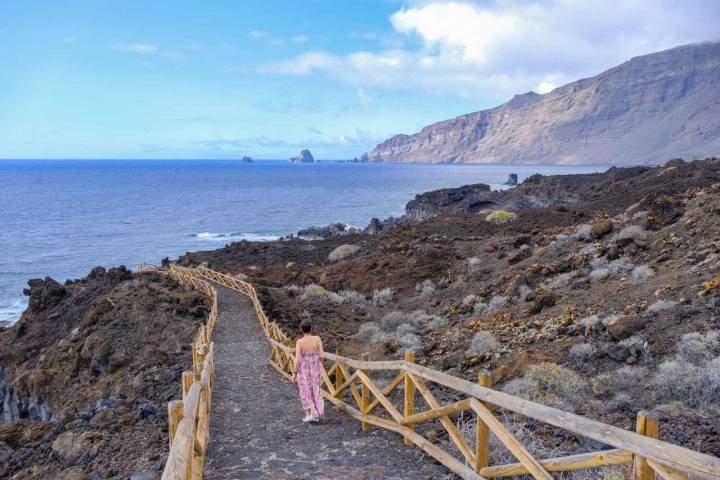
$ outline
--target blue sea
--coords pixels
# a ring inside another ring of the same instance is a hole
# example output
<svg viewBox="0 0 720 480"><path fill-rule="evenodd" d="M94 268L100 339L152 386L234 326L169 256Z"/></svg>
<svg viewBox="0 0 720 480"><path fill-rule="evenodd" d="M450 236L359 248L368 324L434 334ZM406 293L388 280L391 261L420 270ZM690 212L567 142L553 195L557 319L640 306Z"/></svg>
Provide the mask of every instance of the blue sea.
<svg viewBox="0 0 720 480"><path fill-rule="evenodd" d="M225 160L179 161L0 160L0 322L15 321L27 305L22 292L28 279L50 276L61 282L68 278L80 278L96 265L108 267L123 264L133 269L142 262L157 263L165 256L176 257L188 251L214 249L237 240L268 240L292 233L309 226L339 222L364 228L372 217L383 218L402 215L406 203L419 193L434 189L483 182L499 189L511 171L522 179L534 173L555 174L601 171L607 167L579 166L464 165L354 164L327 162L315 164L291 164L285 161L257 161L251 164Z"/></svg>

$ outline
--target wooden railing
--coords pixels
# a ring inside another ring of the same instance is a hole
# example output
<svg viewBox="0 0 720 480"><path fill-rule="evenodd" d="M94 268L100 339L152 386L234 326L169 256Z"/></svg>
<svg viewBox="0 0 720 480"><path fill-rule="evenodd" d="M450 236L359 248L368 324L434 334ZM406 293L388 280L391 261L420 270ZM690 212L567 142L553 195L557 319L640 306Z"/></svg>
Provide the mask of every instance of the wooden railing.
<svg viewBox="0 0 720 480"><path fill-rule="evenodd" d="M632 432L520 398L492 389L489 376L481 374L478 384L416 364L411 353L405 354L405 361L369 361L366 354L359 360L325 352L323 374L323 396L341 410L360 421L364 432L372 425L403 435L404 443L416 445L463 479L481 479L529 474L536 479L552 479L550 472L561 472L615 465L633 464L633 480L653 480L657 475L668 480L688 479L690 473L693 477L720 479L720 459L658 440L659 428L657 418L653 413L639 412L636 432ZM555 458L536 459L493 412L497 407L609 445L612 449ZM270 363L289 380L295 352L290 339L275 322L269 321L252 284L203 267L188 268L171 265L168 271L174 277L187 282L209 280L244 294L251 299L271 348ZM439 422L460 454L456 457L415 430L415 426L426 422ZM488 465L490 431L518 459L518 464ZM468 442L450 417L460 412L472 412L476 425L474 442ZM442 386L464 399L443 405L432 391ZM382 388L373 380L371 372L390 371L393 378ZM390 398L402 382L404 387L402 412ZM414 412L417 392L427 406L422 412Z"/></svg>
<svg viewBox="0 0 720 480"><path fill-rule="evenodd" d="M169 454L161 480L202 480L206 450L209 439L209 422L215 362L214 345L211 338L217 319L217 292L211 284L198 276L184 270L172 268L165 270L142 264L139 271L155 271L173 278L184 285L205 293L211 300L210 314L206 323L199 328L192 345L193 370L182 372L182 388L183 396L181 400L175 400L168 403Z"/></svg>

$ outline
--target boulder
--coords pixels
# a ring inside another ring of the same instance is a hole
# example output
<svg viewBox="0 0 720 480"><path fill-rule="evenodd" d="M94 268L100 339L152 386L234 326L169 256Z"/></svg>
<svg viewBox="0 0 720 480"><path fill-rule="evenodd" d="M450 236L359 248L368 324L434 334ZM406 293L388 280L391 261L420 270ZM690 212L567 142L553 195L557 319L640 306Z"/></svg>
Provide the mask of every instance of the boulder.
<svg viewBox="0 0 720 480"><path fill-rule="evenodd" d="M647 320L647 319L639 315L625 315L610 321L607 326L611 336L617 340L621 340L631 336L643 328Z"/></svg>
<svg viewBox="0 0 720 480"><path fill-rule="evenodd" d="M68 431L61 434L53 441L51 446L52 450L57 456L63 460L71 462L77 460L89 451L92 442L87 436L79 435L72 431Z"/></svg>
<svg viewBox="0 0 720 480"><path fill-rule="evenodd" d="M84 471L82 467L78 466L74 466L66 469L61 472L59 478L61 480L87 480L88 478Z"/></svg>
<svg viewBox="0 0 720 480"><path fill-rule="evenodd" d="M347 244L343 244L334 249L328 256L328 260L333 261L337 261L342 260L348 258L357 253L360 249L360 247L356 245Z"/></svg>
<svg viewBox="0 0 720 480"><path fill-rule="evenodd" d="M539 313L546 308L550 308L554 306L556 302L556 298L552 295L542 295L537 297L535 301L529 310L529 314L533 315Z"/></svg>
<svg viewBox="0 0 720 480"><path fill-rule="evenodd" d="M594 223L591 228L591 235L595 238L600 238L609 233L613 231L613 223L611 219L604 219Z"/></svg>

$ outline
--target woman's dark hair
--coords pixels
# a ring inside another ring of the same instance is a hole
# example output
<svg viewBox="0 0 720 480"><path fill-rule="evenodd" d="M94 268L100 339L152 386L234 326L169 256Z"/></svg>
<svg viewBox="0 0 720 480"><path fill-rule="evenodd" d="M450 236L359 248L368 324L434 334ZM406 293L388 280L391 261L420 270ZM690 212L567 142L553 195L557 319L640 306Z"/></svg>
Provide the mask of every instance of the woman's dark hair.
<svg viewBox="0 0 720 480"><path fill-rule="evenodd" d="M303 333L310 333L312 326L310 320L306 319L301 322L300 327L300 328Z"/></svg>

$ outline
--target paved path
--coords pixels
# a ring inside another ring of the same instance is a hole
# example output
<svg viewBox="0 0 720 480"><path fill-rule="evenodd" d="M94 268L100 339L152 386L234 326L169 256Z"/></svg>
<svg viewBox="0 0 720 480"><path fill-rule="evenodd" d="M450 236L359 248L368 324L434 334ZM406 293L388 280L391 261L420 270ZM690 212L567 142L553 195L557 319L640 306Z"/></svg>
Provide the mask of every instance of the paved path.
<svg viewBox="0 0 720 480"><path fill-rule="evenodd" d="M213 335L216 349L216 377L210 426L210 442L206 459L205 478L210 480L237 479L386 479L445 479L452 478L443 467L414 446L404 446L399 435L372 427L369 433L361 432L359 423L334 409L326 401L326 419L320 424L309 425L301 422L302 412L295 387L284 379L268 362L269 348L249 300L240 294L218 286L220 317Z"/></svg>

